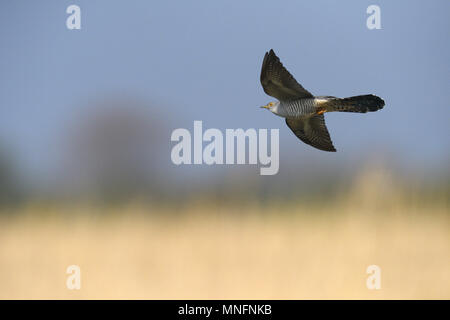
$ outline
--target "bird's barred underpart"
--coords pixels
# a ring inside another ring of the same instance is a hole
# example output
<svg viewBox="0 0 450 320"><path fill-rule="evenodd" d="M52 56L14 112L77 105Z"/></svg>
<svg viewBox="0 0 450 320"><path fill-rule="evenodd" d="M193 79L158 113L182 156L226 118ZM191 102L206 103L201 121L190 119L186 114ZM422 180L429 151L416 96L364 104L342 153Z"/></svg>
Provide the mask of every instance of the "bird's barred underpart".
<svg viewBox="0 0 450 320"><path fill-rule="evenodd" d="M307 115L315 114L316 110L316 103L314 98L307 98L303 99L280 102L280 112L282 116L287 117L291 117L295 118Z"/></svg>

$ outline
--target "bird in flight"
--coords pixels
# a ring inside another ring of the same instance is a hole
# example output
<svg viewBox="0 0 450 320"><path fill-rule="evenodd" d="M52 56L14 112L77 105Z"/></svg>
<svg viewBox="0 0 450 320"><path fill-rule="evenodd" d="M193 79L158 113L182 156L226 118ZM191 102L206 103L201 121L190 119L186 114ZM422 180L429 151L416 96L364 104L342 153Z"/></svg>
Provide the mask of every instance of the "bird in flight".
<svg viewBox="0 0 450 320"><path fill-rule="evenodd" d="M314 96L300 85L282 64L272 49L265 54L262 66L260 80L265 93L279 100L271 102L261 108L267 109L279 116L284 117L287 125L300 140L320 150L333 152L337 151L334 147L325 123L324 116L324 112L350 112L363 113L376 111L382 109L385 104L383 100L377 96L373 95L363 95L344 98L339 98L331 96Z"/></svg>

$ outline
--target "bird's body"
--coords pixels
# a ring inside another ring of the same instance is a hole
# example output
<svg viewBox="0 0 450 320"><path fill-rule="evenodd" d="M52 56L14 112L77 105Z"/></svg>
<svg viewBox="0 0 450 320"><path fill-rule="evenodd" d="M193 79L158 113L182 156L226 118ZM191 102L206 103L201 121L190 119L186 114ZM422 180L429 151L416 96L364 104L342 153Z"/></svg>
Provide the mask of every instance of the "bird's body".
<svg viewBox="0 0 450 320"><path fill-rule="evenodd" d="M370 111L376 111L384 107L384 101L380 98L373 95L365 95L346 98L340 98L329 96L314 96L302 87L284 67L274 52L271 49L264 57L261 73L261 83L265 92L270 95L278 99L280 101L271 102L267 105L263 107L269 109L273 113L286 119L286 123L296 136L304 142L316 148L326 151L336 151L333 145L325 124L324 113L336 111L341 112L351 112L364 113Z"/></svg>

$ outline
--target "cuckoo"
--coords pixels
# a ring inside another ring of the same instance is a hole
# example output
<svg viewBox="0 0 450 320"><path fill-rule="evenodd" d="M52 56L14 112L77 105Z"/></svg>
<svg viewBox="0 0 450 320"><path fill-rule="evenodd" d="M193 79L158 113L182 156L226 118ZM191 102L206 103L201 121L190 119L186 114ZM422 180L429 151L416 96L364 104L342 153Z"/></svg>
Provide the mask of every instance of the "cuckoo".
<svg viewBox="0 0 450 320"><path fill-rule="evenodd" d="M287 125L300 140L318 149L325 151L336 152L325 123L324 113L336 111L339 112L350 112L363 113L376 111L382 109L385 104L381 98L372 94L341 98L330 96L314 96L308 91L301 86L287 70L276 55L272 49L265 54L262 66L260 80L265 93L279 100L271 102L261 108L267 108L273 113L284 118Z"/></svg>

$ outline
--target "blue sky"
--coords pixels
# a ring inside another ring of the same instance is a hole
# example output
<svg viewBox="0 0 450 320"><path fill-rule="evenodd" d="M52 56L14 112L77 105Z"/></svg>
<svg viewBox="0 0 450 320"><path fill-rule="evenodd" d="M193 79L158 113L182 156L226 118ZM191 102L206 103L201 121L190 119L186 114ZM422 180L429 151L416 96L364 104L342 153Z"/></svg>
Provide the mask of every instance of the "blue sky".
<svg viewBox="0 0 450 320"><path fill-rule="evenodd" d="M31 171L48 173L58 150L58 139L73 117L93 97L105 97L122 92L143 99L168 118L167 136L168 158L170 154L170 132L177 127L192 128L193 120L203 120L205 128L280 128L280 159L313 159L324 163L359 158L361 154L386 153L408 166L448 168L449 152L449 60L450 54L448 13L450 9L450 1L165 1L3 1L0 7L0 141L13 149L21 163ZM284 64L305 88L317 95L349 96L370 93L378 95L386 101L386 107L380 112L364 115L344 113L328 114L325 118L338 153L331 154L315 150L299 142L280 118L258 108L272 99L263 92L259 82L259 73L264 53L273 48ZM67 7L72 4L81 6L82 30L68 30L65 25ZM366 26L366 9L372 3L381 7L381 30L368 30Z"/></svg>

